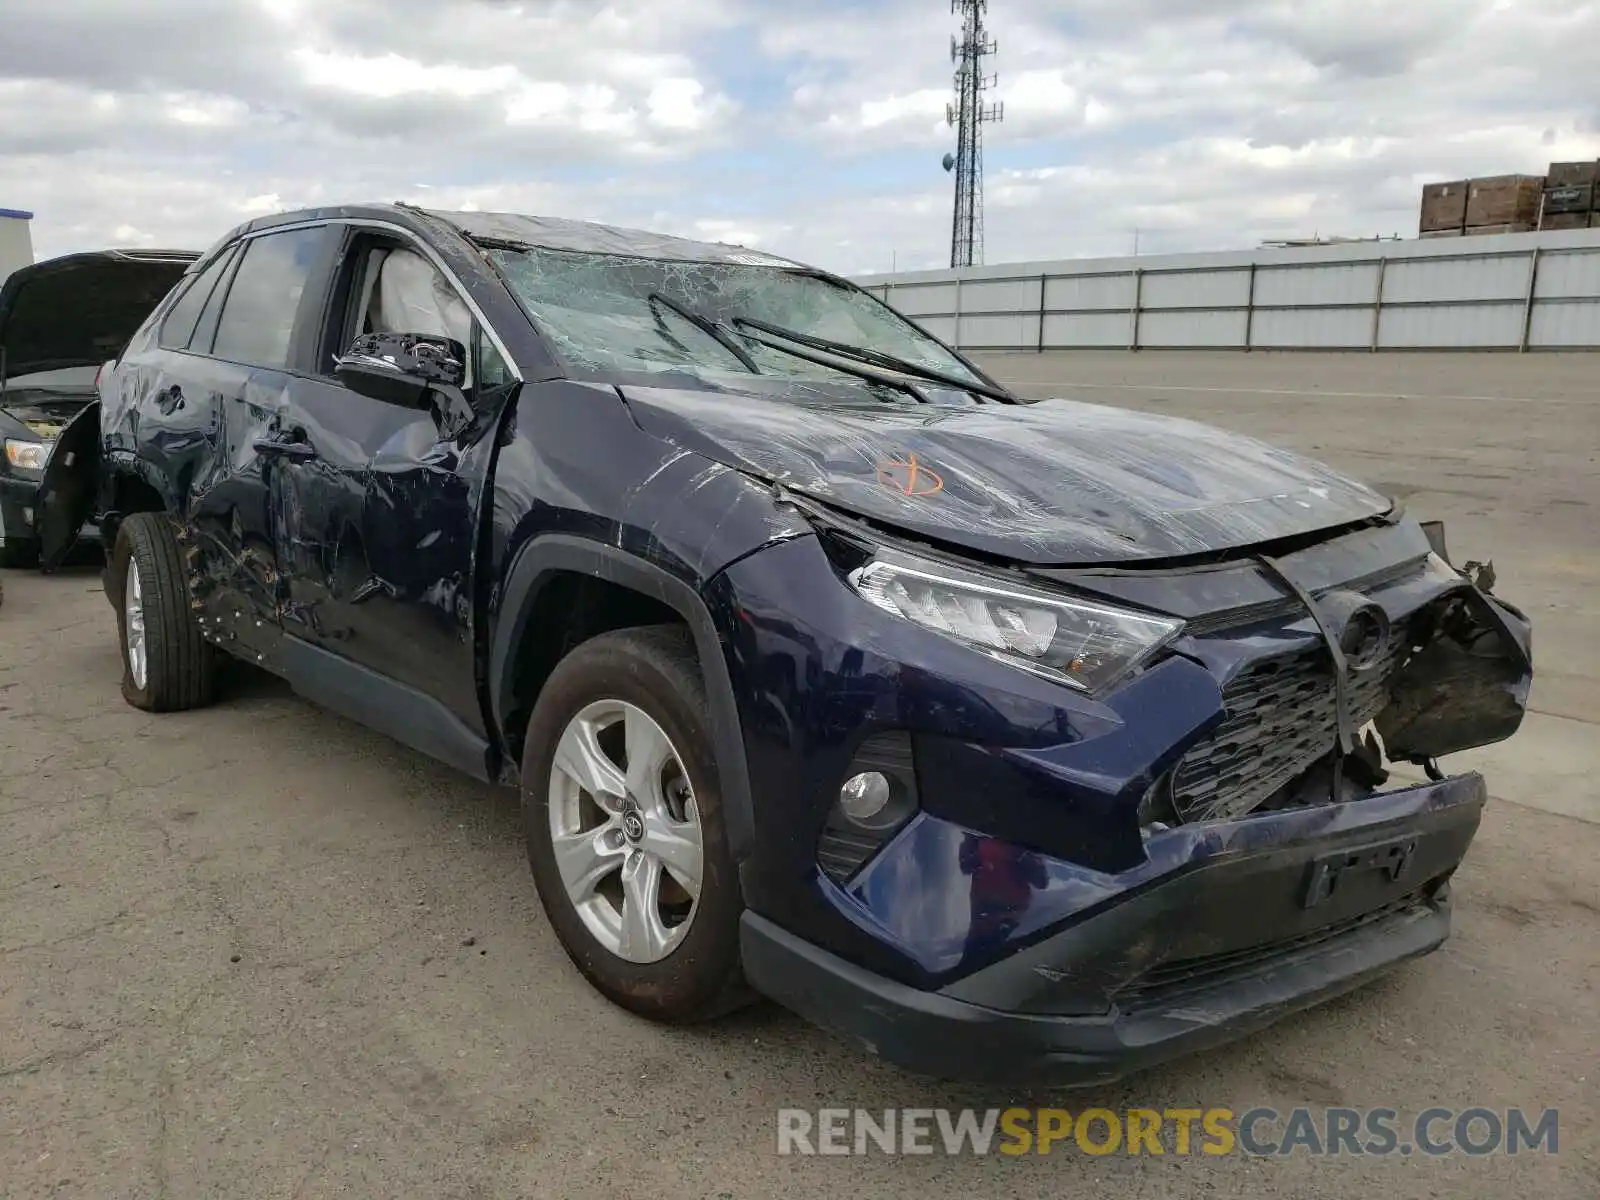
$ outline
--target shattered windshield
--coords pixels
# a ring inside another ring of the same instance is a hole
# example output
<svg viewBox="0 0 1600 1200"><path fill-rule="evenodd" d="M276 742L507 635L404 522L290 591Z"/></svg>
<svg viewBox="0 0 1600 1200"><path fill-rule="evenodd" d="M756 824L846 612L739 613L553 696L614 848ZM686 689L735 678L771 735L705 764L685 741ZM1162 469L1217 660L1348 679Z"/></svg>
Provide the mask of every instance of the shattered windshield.
<svg viewBox="0 0 1600 1200"><path fill-rule="evenodd" d="M949 351L870 296L793 267L719 262L672 261L608 254L531 248L497 249L488 252L559 355L575 370L590 372L687 372L703 376L750 375L746 355L764 375L808 381L851 382L852 378L831 367L785 353L735 328L737 319L753 320L842 344L885 352L912 364L976 383L979 379ZM717 322L738 353L690 317Z"/></svg>

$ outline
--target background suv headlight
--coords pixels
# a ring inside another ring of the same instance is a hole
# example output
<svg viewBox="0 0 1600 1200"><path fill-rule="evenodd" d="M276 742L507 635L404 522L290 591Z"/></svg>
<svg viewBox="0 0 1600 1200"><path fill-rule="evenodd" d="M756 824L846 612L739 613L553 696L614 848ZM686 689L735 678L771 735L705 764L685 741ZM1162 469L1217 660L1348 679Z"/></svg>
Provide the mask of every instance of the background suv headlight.
<svg viewBox="0 0 1600 1200"><path fill-rule="evenodd" d="M1101 691L1119 682L1172 640L1183 627L1179 620L1040 589L990 575L904 555L879 553L873 560L849 573L849 583L862 597L883 610L964 643L996 659L1087 692Z"/></svg>
<svg viewBox="0 0 1600 1200"><path fill-rule="evenodd" d="M21 470L43 471L54 443L28 440L6 438L5 443L5 452L7 461L13 468Z"/></svg>

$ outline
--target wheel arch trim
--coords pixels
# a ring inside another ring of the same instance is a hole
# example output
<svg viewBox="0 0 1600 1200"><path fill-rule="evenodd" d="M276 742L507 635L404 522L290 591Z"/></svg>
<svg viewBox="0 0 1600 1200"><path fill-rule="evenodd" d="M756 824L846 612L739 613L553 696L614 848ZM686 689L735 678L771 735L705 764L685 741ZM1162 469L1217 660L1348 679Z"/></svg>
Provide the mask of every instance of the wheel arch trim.
<svg viewBox="0 0 1600 1200"><path fill-rule="evenodd" d="M488 698L494 723L503 743L514 696L515 668L533 610L544 586L557 574L572 573L593 577L634 590L666 605L682 617L690 629L707 694L729 850L736 863L747 859L754 846L753 801L737 702L717 626L700 592L660 567L618 549L588 539L562 534L545 534L530 540L517 552L507 578L489 646L488 667Z"/></svg>

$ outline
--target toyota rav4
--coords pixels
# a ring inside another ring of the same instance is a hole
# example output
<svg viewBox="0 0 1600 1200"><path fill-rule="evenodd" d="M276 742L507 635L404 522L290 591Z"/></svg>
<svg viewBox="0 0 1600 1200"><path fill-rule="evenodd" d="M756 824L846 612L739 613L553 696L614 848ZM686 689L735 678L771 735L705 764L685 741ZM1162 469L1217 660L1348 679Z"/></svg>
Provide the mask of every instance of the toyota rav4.
<svg viewBox="0 0 1600 1200"><path fill-rule="evenodd" d="M1515 733L1532 677L1529 622L1478 573L1450 565L1442 532L1326 466L1214 427L1064 399L1028 401L849 281L764 253L580 222L378 205L290 212L245 223L200 257L101 379L99 402L65 433L43 482L55 557L87 516L105 531L127 702L157 712L208 704L222 655L276 672L300 694L483 779L520 789L532 875L553 929L578 970L612 1001L660 1021L702 1020L763 994L905 1066L950 1077L1093 1082L1258 1028L1438 947L1449 933L1449 883L1475 834L1487 794L1481 776L1441 771L1438 758Z"/></svg>

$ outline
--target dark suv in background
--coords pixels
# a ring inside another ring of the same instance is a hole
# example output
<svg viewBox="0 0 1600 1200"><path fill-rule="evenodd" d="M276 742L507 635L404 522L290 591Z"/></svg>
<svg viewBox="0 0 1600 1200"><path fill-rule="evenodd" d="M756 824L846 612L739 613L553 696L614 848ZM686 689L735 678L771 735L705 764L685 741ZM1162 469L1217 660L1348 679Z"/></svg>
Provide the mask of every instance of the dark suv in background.
<svg viewBox="0 0 1600 1200"><path fill-rule="evenodd" d="M1180 420L1065 400L1027 401L853 284L766 253L578 222L373 205L282 214L241 225L203 256L100 381L100 402L65 433L44 485L53 529L97 515L113 548L107 572L130 704L158 712L209 703L219 655L259 664L308 697L481 778L521 788L532 874L558 938L583 975L614 1001L658 1020L700 1020L762 992L897 1062L945 1075L1093 1080L1252 1029L1438 946L1449 930L1449 880L1475 834L1486 793L1478 774L1445 775L1436 758L1516 731L1532 674L1528 621L1446 560L1442 534L1329 468L1249 439ZM1420 763L1431 782L1392 782L1392 763Z"/></svg>
<svg viewBox="0 0 1600 1200"><path fill-rule="evenodd" d="M117 353L198 256L194 251L110 249L59 256L24 267L6 276L0 290L0 436L5 454L0 460L0 567L28 566L37 561L41 539L37 527L37 490L56 441L73 417L96 398L96 376L101 365Z"/></svg>

